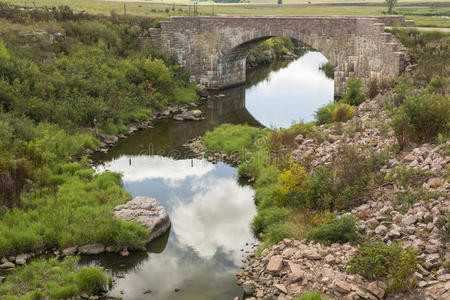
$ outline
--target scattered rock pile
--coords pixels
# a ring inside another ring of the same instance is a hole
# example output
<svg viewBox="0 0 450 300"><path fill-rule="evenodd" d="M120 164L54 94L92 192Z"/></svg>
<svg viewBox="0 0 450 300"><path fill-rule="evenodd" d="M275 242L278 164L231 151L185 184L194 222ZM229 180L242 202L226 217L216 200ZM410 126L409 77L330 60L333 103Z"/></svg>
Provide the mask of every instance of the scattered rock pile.
<svg viewBox="0 0 450 300"><path fill-rule="evenodd" d="M360 152L379 151L384 150L386 146L395 144L394 134L392 129L386 129L388 132L383 132L378 126L381 120L386 124L390 121L378 100L376 98L362 104L355 109L355 116L344 124L336 125L326 128L323 124L319 127L323 141L318 141L314 139L306 139L301 135L297 136L295 141L298 145L297 149L292 152L293 161L299 162L312 159L312 167L321 164L329 165L335 156L344 145L354 145Z"/></svg>
<svg viewBox="0 0 450 300"><path fill-rule="evenodd" d="M295 296L310 291L318 291L326 294L332 298L345 299L450 299L450 240L447 229L450 218L450 184L447 177L450 166L450 157L445 154L445 148L449 146L448 142L444 145L436 145L426 144L413 146L408 152L399 153L387 161L381 168L381 172L390 173L401 164L408 169L422 170L426 176L410 187L398 186L394 183L387 183L372 190L365 203L351 210L351 214L358 218L357 225L360 233L366 241L379 241L388 244L399 241L404 249L411 247L417 251L421 262L417 267L417 271L414 275L417 280L417 287L408 294L391 295L386 293L386 284L382 282L369 282L359 275L347 273L349 259L358 250L349 244L325 246L318 244L286 239L278 244L263 251L260 257L249 257L250 262L243 272L238 274L238 283L243 285L246 299L291 299ZM332 163L344 145L353 145L362 153L368 154L372 151L381 151L396 144L393 132L389 125L390 120L383 108L381 96L357 106L355 116L346 123L319 127L319 134L312 139L307 139L300 135L296 137L297 149L292 152L293 160L297 162L309 161L312 166ZM400 195L409 193L417 195L408 204L398 200Z"/></svg>
<svg viewBox="0 0 450 300"><path fill-rule="evenodd" d="M360 276L346 273L347 263L353 254L357 252L356 248L348 244L332 244L330 247L310 242L285 239L276 245L264 250L258 258L252 260L242 273L238 273L238 283L242 285L247 299L262 299L266 300L273 299L291 299L295 296L310 291L319 291L333 297L341 299L380 299L384 296L386 287L383 283L369 282Z"/></svg>

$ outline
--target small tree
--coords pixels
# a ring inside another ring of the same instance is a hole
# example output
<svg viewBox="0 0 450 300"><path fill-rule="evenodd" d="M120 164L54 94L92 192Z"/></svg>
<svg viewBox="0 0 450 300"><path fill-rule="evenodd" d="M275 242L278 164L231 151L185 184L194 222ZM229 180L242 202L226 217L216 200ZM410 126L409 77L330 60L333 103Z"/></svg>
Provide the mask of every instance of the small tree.
<svg viewBox="0 0 450 300"><path fill-rule="evenodd" d="M394 8L397 4L397 1L399 0L385 0L386 7L388 8L388 14L392 14L392 12Z"/></svg>

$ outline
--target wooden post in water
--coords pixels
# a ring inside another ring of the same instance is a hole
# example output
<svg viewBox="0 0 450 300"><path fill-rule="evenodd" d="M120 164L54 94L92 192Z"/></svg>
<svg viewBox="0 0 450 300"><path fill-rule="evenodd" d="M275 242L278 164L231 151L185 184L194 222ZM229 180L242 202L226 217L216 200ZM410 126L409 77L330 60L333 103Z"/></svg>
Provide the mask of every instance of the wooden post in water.
<svg viewBox="0 0 450 300"><path fill-rule="evenodd" d="M123 5L124 7L124 15L126 15L126 5L125 1Z"/></svg>

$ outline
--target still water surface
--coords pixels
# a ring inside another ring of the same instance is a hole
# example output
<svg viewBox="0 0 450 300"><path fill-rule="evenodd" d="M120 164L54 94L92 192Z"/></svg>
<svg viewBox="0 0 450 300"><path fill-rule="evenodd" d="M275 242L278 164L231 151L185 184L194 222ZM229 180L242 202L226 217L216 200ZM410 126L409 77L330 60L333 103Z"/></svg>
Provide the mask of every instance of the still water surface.
<svg viewBox="0 0 450 300"><path fill-rule="evenodd" d="M220 91L223 97L214 97L199 108L205 113L205 120L197 122L180 122L169 119L162 119L155 122L154 127L140 132L123 140L107 154L96 157L98 171L110 170L123 173L124 187L134 196L149 196L158 199L168 212L172 222L171 231L148 245L148 252L133 253L127 257L111 254L83 257L81 264L100 265L110 270L113 275L120 275L109 294L127 299L231 299L236 296L242 297L242 288L236 285L236 274L245 264L246 251L251 251L255 239L248 224L256 213L252 187L239 181L236 169L222 163L212 164L204 160L188 159L183 144L188 140L199 136L223 123L244 124L255 126L287 127L295 120L312 121L314 110L333 98L333 80L327 79L318 67L327 60L317 52L310 52L293 62L281 62L249 72L246 86Z"/></svg>

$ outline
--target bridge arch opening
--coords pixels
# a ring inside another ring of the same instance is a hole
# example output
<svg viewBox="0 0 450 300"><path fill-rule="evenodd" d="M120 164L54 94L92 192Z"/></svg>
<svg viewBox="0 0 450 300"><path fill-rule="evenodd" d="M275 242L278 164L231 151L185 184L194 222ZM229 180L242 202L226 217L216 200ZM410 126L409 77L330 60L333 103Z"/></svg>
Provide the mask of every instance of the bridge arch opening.
<svg viewBox="0 0 450 300"><path fill-rule="evenodd" d="M217 69L217 73L220 84L219 88L222 89L241 84L246 83L246 76L248 69L249 60L248 59L256 48L261 44L266 41L273 38L289 38L296 46L295 50L297 58L305 53L308 52L318 52L327 60L322 63L330 62L333 66L335 70L339 71L339 67L335 58L334 53L330 53L326 48L324 52L319 49L297 37L282 35L267 35L248 40L230 49L220 57L218 58ZM334 80L335 92L341 93L343 88L335 85L341 81L332 79ZM339 76L340 72L334 73ZM271 58L275 60L279 58ZM293 60L297 59L292 57Z"/></svg>

